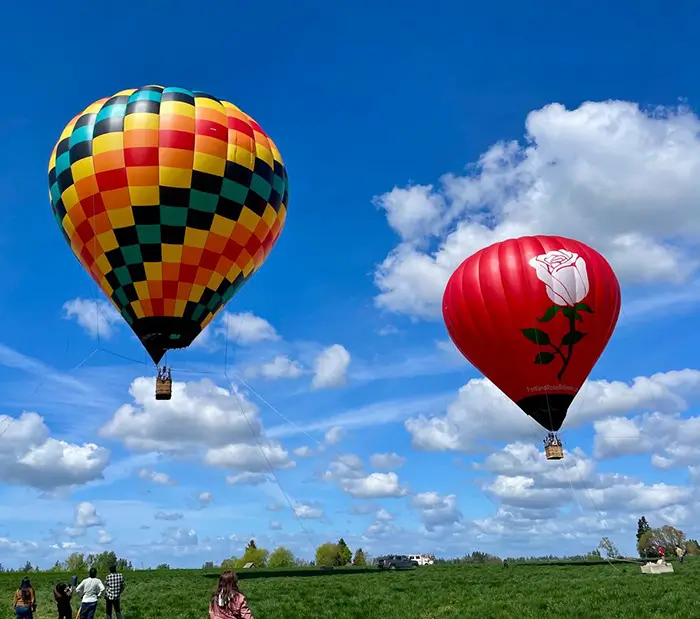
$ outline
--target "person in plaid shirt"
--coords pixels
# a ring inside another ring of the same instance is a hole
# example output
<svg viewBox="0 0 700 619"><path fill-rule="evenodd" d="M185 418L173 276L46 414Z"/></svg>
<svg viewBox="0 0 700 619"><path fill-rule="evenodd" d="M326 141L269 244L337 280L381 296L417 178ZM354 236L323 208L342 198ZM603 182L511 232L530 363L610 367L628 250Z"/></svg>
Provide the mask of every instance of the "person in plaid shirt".
<svg viewBox="0 0 700 619"><path fill-rule="evenodd" d="M111 619L112 615L112 609L113 607L118 619L122 619L120 604L120 597L125 587L125 582L123 574L117 572L116 565L110 565L108 574L105 580L106 590L105 594L106 606L106 615L107 619Z"/></svg>

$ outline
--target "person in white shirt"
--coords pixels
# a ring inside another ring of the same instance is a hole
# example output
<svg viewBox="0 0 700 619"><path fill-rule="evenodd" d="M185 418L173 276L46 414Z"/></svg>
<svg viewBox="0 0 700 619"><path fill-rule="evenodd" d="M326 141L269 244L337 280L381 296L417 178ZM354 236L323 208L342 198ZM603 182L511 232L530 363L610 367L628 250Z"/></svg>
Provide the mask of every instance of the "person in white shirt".
<svg viewBox="0 0 700 619"><path fill-rule="evenodd" d="M105 587L101 580L97 578L97 571L94 567L89 570L89 577L83 580L75 589L75 593L82 596L82 602L79 617L81 619L94 619L98 599L105 592Z"/></svg>

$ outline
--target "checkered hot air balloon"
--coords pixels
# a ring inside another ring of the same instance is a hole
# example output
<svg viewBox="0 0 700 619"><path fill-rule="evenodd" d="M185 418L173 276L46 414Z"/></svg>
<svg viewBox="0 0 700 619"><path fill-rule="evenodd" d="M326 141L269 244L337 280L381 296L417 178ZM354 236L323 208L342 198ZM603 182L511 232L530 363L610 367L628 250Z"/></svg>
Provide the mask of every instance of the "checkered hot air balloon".
<svg viewBox="0 0 700 619"><path fill-rule="evenodd" d="M49 195L54 216L74 254L125 319L157 365L167 350L187 347L264 262L283 230L288 202L288 176L278 149L256 121L232 104L202 92L153 85L124 91L93 103L66 126L52 152L49 165Z"/></svg>

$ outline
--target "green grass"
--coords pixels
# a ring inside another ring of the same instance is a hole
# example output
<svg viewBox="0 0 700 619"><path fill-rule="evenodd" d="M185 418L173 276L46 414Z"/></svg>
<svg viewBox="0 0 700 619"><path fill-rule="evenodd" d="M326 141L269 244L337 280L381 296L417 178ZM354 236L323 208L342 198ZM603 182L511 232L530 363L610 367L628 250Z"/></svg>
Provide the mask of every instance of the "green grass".
<svg viewBox="0 0 700 619"><path fill-rule="evenodd" d="M307 576L275 576L273 572L242 574L241 586L257 619L596 619L666 619L700 617L700 600L697 595L700 578L699 560L682 565L674 564L676 573L664 575L643 575L635 565L559 566L512 565L508 568L489 566L426 567L404 572L364 572ZM124 619L206 619L209 595L216 582L212 575L198 570L127 572L127 590L123 597ZM51 586L57 579L68 580L68 576L45 573L31 576L38 595L37 619L55 618L55 607L51 595ZM9 602L22 574L4 574L0 575L0 598ZM100 602L96 617L104 618L104 602ZM12 616L2 611L0 617Z"/></svg>

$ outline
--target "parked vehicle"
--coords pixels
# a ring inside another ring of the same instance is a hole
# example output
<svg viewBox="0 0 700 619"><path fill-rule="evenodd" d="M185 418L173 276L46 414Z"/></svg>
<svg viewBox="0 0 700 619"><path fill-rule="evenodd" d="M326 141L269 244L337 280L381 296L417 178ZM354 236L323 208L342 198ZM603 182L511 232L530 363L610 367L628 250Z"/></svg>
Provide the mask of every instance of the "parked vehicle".
<svg viewBox="0 0 700 619"><path fill-rule="evenodd" d="M406 555L388 555L390 556L383 557L378 560L377 565L380 569L388 569L392 570L399 569L410 569L415 567L415 565Z"/></svg>
<svg viewBox="0 0 700 619"><path fill-rule="evenodd" d="M434 565L434 560L430 555L422 554L409 554L409 559L417 566Z"/></svg>

